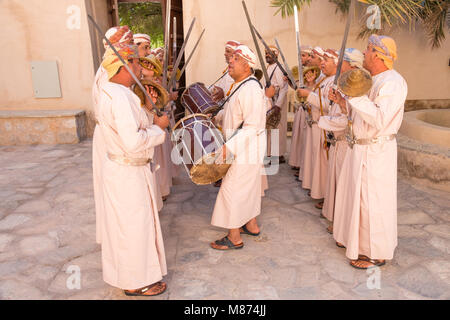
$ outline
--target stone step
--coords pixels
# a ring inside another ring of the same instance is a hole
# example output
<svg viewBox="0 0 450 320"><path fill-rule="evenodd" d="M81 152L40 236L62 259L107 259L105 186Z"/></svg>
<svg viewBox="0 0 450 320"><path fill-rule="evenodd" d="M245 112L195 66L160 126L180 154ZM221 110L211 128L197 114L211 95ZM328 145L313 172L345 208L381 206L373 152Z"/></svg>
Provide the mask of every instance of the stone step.
<svg viewBox="0 0 450 320"><path fill-rule="evenodd" d="M0 110L0 145L6 146L15 145L46 144L73 144L78 143L86 138L86 114L84 110Z"/></svg>

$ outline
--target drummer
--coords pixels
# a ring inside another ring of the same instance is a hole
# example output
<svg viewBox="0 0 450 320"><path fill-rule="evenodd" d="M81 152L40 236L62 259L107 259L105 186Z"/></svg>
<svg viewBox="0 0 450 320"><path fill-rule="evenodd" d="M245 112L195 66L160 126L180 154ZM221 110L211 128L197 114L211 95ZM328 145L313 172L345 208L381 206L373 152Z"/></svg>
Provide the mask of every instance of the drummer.
<svg viewBox="0 0 450 320"><path fill-rule="evenodd" d="M256 218L261 212L261 197L263 190L261 181L263 160L266 143L265 127L266 119L266 113L265 108L267 101L263 87L252 74L257 62L255 54L246 45L240 45L229 62L229 74L235 82L233 91L223 110L218 115L223 125L222 127L227 141L222 150L222 155L226 158L227 152L234 155L234 160L225 176L217 197L211 223L215 226L224 228L229 230L228 235L210 244L213 249L222 250L238 249L243 248L244 244L240 234L246 234L252 236L258 236L260 231Z"/></svg>
<svg viewBox="0 0 450 320"><path fill-rule="evenodd" d="M236 49L240 44L239 42L234 40L229 40L225 45L225 51L224 55L227 66L223 71L221 77L219 78L211 89L212 97L215 102L218 102L224 99L226 95L230 90L233 86L234 80L229 74L228 69L228 65L231 58L233 54Z"/></svg>

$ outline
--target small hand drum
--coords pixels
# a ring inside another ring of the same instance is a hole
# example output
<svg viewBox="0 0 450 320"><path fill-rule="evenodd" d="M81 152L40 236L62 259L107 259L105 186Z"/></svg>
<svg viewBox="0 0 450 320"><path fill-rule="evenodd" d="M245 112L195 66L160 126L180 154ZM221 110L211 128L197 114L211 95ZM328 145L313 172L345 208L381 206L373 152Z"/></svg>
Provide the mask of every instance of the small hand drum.
<svg viewBox="0 0 450 320"><path fill-rule="evenodd" d="M183 164L192 181L198 185L205 185L214 183L224 177L231 165L229 157L224 163L218 163L217 158L222 157L221 149L224 143L223 137L221 133L207 116L202 114L194 114L184 118L177 122L172 131L173 137L176 142L180 157Z"/></svg>
<svg viewBox="0 0 450 320"><path fill-rule="evenodd" d="M205 114L214 113L220 109L219 105L213 101L211 94L207 89L203 83L198 82L191 85L185 89L181 97L181 102L191 113L196 114Z"/></svg>

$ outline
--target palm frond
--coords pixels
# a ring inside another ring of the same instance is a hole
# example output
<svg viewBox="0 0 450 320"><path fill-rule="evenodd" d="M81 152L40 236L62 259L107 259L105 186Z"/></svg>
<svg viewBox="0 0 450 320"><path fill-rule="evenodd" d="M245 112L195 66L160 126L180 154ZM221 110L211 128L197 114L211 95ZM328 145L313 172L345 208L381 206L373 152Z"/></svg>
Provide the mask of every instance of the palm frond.
<svg viewBox="0 0 450 320"><path fill-rule="evenodd" d="M421 19L430 42L432 48L439 48L442 43L445 39L445 26L450 10L450 5L448 1L433 0L425 1L425 5L423 10L421 14Z"/></svg>
<svg viewBox="0 0 450 320"><path fill-rule="evenodd" d="M281 10L282 17L284 18L288 16L292 16L294 13L294 5L297 5L299 12L301 9L305 4L310 5L311 0L272 0L271 3L271 7L276 7L280 8L276 11L274 15L277 15Z"/></svg>

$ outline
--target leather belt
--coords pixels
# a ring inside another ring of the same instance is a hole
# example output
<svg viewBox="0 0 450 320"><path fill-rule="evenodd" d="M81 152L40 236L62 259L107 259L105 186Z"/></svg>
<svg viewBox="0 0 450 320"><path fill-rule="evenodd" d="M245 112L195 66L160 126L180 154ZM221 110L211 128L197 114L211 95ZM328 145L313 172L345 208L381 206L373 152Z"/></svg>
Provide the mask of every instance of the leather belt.
<svg viewBox="0 0 450 320"><path fill-rule="evenodd" d="M112 154L108 152L107 155L110 160L122 165L131 166L144 166L151 162L152 158L133 158L122 156Z"/></svg>
<svg viewBox="0 0 450 320"><path fill-rule="evenodd" d="M393 134L386 136L382 136L374 138L368 139L356 139L355 144L364 145L368 145L385 142L390 141L395 139L396 135L397 134Z"/></svg>

